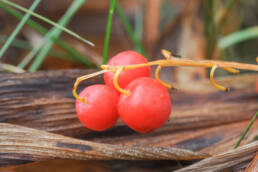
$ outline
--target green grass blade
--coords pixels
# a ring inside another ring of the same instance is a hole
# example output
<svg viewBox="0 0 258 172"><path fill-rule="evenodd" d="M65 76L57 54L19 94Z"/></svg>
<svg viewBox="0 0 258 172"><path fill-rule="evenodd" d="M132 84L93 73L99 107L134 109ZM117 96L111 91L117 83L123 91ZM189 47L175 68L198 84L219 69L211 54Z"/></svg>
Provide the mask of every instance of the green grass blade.
<svg viewBox="0 0 258 172"><path fill-rule="evenodd" d="M258 112L256 112L256 113L253 117L247 128L245 130L236 144L235 143L234 149L235 149L239 146L241 142L244 138L253 124L258 117Z"/></svg>
<svg viewBox="0 0 258 172"><path fill-rule="evenodd" d="M30 15L29 13L26 13L17 26L8 39L3 46L0 51L0 58L2 57L5 52L11 44L14 39L22 28L28 19L29 19ZM35 0L31 6L29 10L31 11L35 10L35 9L40 2L40 0Z"/></svg>
<svg viewBox="0 0 258 172"><path fill-rule="evenodd" d="M30 50L34 48L26 41L16 38L15 38L10 46L27 50ZM64 53L56 50L51 50L49 54L54 57L67 60L71 61L72 59L67 56L68 55ZM0 35L0 43L4 43L8 38L8 37L4 35Z"/></svg>
<svg viewBox="0 0 258 172"><path fill-rule="evenodd" d="M21 64L18 64L19 67L24 69L30 62L41 49L41 47L42 49L44 45L48 44L48 41L52 39L50 38L53 38L53 36L51 36L51 35L53 31L53 28L52 31L48 32L45 36L44 39L41 44L36 47L34 47L30 53L24 58L23 59L20 63Z"/></svg>
<svg viewBox="0 0 258 172"><path fill-rule="evenodd" d="M28 50L32 49L32 46L26 41L16 38L12 41L11 46L13 46L19 48L25 49ZM0 43L3 43L7 41L9 36L1 35L0 36Z"/></svg>
<svg viewBox="0 0 258 172"><path fill-rule="evenodd" d="M58 46L64 50L65 50L68 55L68 56L72 56L69 58L74 58L71 60L75 60L89 67L96 68L96 64L95 64L88 60L85 56L80 53L75 49L66 43L62 41L59 39L53 39L53 40ZM35 30L44 35L47 34L48 30L39 24L30 19L27 22L28 25ZM20 19L23 17L21 13L16 10L9 7L0 3L0 8L1 8L8 13L18 19Z"/></svg>
<svg viewBox="0 0 258 172"><path fill-rule="evenodd" d="M39 67L47 54L52 47L54 42L50 39L52 38L56 38L55 39L61 34L62 30L59 28L54 28L45 36L43 46L41 50L33 63L30 67L29 70L31 72L35 72ZM72 17L76 12L85 2L85 0L75 0L63 16L59 21L58 24L61 26L66 26Z"/></svg>
<svg viewBox="0 0 258 172"><path fill-rule="evenodd" d="M140 41L137 36L134 32L133 28L129 22L120 4L119 5L119 1L117 1L116 6L116 10L121 21L125 28L125 29L127 32L129 36L133 42L134 45L137 51L142 54L147 58L147 56L146 52L143 47Z"/></svg>
<svg viewBox="0 0 258 172"><path fill-rule="evenodd" d="M0 0L0 2L2 2L11 6L18 9L31 15L52 25L58 28L71 35L85 43L86 43L92 46L96 46L93 43L83 38L77 34L66 28L58 24L51 20L36 13L21 6L7 0Z"/></svg>
<svg viewBox="0 0 258 172"><path fill-rule="evenodd" d="M258 38L258 26L254 26L254 27L249 28L239 31L235 32L220 39L218 43L218 47L221 49L223 49L228 48L228 47L240 42L246 41L246 40Z"/></svg>
<svg viewBox="0 0 258 172"><path fill-rule="evenodd" d="M19 12L17 10L13 9L12 8L5 5L0 1L0 8L4 10L4 11L20 20L22 19L23 15ZM48 30L46 29L42 26L33 21L34 20L28 19L26 23L27 24L32 28L36 30L42 34L45 35L43 34L47 33Z"/></svg>
<svg viewBox="0 0 258 172"><path fill-rule="evenodd" d="M103 55L103 59L102 64L106 64L108 59L107 59L109 44L110 35L112 23L112 21L114 10L116 4L116 0L111 0L109 11L108 19L107 24L105 37L104 48Z"/></svg>

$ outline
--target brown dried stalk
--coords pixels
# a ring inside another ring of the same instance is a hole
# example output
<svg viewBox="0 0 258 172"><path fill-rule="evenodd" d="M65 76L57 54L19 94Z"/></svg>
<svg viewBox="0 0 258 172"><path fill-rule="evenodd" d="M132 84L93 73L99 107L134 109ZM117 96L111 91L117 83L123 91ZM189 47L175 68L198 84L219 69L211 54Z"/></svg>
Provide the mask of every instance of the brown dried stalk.
<svg viewBox="0 0 258 172"><path fill-rule="evenodd" d="M256 155L252 161L246 169L245 171L248 172L257 172L258 170L258 153L257 151Z"/></svg>
<svg viewBox="0 0 258 172"><path fill-rule="evenodd" d="M183 160L192 160L201 159L207 157L207 154L197 153L187 150L175 148L160 147L120 146L111 145L79 140L55 134L53 134L42 131L5 123L0 123L0 166L15 165L28 162L36 161L49 160L59 158L64 158L82 160L109 160L113 159L134 160L176 160L174 159Z"/></svg>
<svg viewBox="0 0 258 172"><path fill-rule="evenodd" d="M177 172L193 172L197 171L202 172L209 172L220 171L224 169L228 168L245 161L251 160L255 155L258 150L258 141L256 141L238 148L233 150L231 150L225 153L219 154L203 160L187 167L176 171Z"/></svg>

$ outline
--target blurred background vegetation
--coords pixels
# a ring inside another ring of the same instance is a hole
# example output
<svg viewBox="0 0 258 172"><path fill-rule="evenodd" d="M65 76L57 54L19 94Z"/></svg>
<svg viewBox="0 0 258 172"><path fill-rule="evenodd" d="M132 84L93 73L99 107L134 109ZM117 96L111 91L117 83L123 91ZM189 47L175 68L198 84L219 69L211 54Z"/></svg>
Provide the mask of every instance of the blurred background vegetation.
<svg viewBox="0 0 258 172"><path fill-rule="evenodd" d="M258 53L258 0L252 0L8 0L0 0L0 70L7 70L18 73L27 71L32 72L43 70L85 68L96 68L108 59L121 51L133 49L143 54L150 60L163 58L160 52L161 49L166 49L179 56L198 60L207 59L225 60L255 64ZM161 78L167 82L176 82L177 84L188 85L207 77L207 70L200 68L183 68L164 68ZM45 167L47 171L55 171L59 168L63 171L82 171L95 169L99 171L106 168L105 164L87 161L67 161L47 162L42 166L30 168L32 172ZM59 24L57 28L48 23L17 8L17 4L51 20ZM62 31L62 26L69 29L96 45L92 46ZM229 74L220 70L216 73L220 76ZM17 169L17 171L31 171L25 168ZM114 7L113 17L109 12ZM107 26L111 27L110 34Z"/></svg>
<svg viewBox="0 0 258 172"><path fill-rule="evenodd" d="M210 59L225 60L249 63L256 63L258 38L258 0L197 0L193 1L185 0L89 0L13 0L9 1L5 0L0 0L0 42L1 46L0 55L0 64L13 71L19 72L23 69L32 72L39 70L83 68L95 68L103 62L103 56L110 58L117 53L124 50L134 49L143 54L151 60L162 58L160 51L162 49L167 49L180 56L195 59ZM205 69L183 68L165 69L163 78L183 83L196 80L206 77L206 73ZM20 10L7 3L11 2L31 10L71 30L86 39L94 43L94 47L81 41L46 22ZM112 20L109 20L111 28L110 37L110 41L106 41L106 50L104 50L105 39L110 35L107 33L108 14L113 2L114 14ZM9 46L5 45L12 34L12 38L9 41ZM7 64L11 64L13 68L9 68ZM221 70L220 75L226 75Z"/></svg>

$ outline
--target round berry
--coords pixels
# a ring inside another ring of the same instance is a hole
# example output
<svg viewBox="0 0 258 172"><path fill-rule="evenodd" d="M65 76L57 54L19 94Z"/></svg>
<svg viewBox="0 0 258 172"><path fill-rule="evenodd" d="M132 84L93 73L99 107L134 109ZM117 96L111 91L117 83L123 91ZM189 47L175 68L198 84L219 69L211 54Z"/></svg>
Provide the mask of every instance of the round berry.
<svg viewBox="0 0 258 172"><path fill-rule="evenodd" d="M160 127L168 120L171 110L172 106L169 94L166 88L154 79L146 77L142 77L135 80L130 83L125 89L130 91L129 97L121 93L118 105L118 111L122 120L131 128L138 132L144 133L152 131Z"/></svg>
<svg viewBox="0 0 258 172"><path fill-rule="evenodd" d="M110 60L108 63L108 65L116 66L119 65L130 65L134 64L147 63L147 61L144 56L134 51L123 51L110 59ZM118 83L121 88L125 88L129 83L137 78L142 77L149 77L150 75L150 68L148 65L147 67L143 67L127 70L124 71L120 73L118 79ZM115 75L111 72L107 72L104 74L104 78L105 84L113 88L114 88L113 82L114 76Z"/></svg>
<svg viewBox="0 0 258 172"><path fill-rule="evenodd" d="M117 105L119 97L115 90L105 85L98 84L100 85L93 85L86 88L79 94L79 96L86 99L86 103L83 103L78 100L76 100L76 109L77 115L82 124L84 124L87 128L98 131L102 131L107 129L111 127L115 124L119 117L117 110Z"/></svg>

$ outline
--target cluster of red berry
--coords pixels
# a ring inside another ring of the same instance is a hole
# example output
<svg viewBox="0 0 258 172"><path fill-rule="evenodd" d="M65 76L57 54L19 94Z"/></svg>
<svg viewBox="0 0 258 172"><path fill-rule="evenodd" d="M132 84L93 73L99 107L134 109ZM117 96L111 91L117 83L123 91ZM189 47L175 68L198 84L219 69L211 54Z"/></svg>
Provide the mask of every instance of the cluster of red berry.
<svg viewBox="0 0 258 172"><path fill-rule="evenodd" d="M104 84L93 85L86 88L79 94L79 96L86 99L86 102L81 102L80 100L76 100L76 111L79 119L87 128L98 131L102 131L111 127L115 124L119 117L131 128L136 131L143 133L150 132L160 127L168 120L172 106L169 94L165 87L157 81L150 77L150 66L143 67L122 71L118 77L118 83L120 87L130 92L129 95L125 95L117 91L113 85L114 73L110 72L106 72L104 75L105 86ZM108 63L108 65L116 66L121 65L129 65L134 64L147 63L147 60L140 54L134 51L124 51L113 57Z"/></svg>

